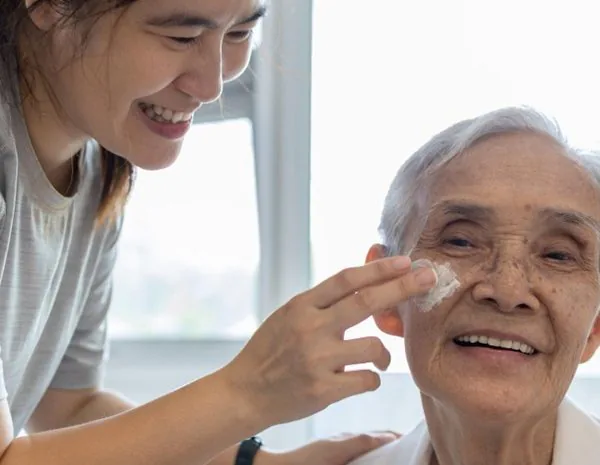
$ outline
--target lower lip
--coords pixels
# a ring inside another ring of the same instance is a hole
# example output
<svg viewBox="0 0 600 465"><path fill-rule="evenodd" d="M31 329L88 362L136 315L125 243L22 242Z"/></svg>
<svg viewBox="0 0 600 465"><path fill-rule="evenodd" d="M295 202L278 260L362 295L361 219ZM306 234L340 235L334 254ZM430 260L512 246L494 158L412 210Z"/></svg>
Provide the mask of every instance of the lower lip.
<svg viewBox="0 0 600 465"><path fill-rule="evenodd" d="M139 112L143 122L150 131L164 138L171 140L176 140L184 137L190 128L192 120L176 123L165 123L156 121L150 118L138 107L138 112Z"/></svg>
<svg viewBox="0 0 600 465"><path fill-rule="evenodd" d="M527 355L521 352L510 350L495 349L477 346L461 346L453 342L452 345L461 356L467 357L473 361L482 361L486 366L493 367L516 367L528 365L536 359L538 354Z"/></svg>

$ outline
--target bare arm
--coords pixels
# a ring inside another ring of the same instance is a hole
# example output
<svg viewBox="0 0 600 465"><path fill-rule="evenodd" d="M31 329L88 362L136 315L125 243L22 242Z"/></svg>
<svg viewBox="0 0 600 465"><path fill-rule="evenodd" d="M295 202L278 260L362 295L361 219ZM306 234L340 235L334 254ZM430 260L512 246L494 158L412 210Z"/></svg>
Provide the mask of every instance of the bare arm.
<svg viewBox="0 0 600 465"><path fill-rule="evenodd" d="M126 412L136 407L134 403L113 392L92 389L78 390L49 389L35 411L28 424L28 433L36 433L78 425ZM233 465L238 448L237 444L226 450L210 461L210 465ZM256 465L270 463L271 454L262 448L255 460Z"/></svg>
<svg viewBox="0 0 600 465"><path fill-rule="evenodd" d="M113 392L90 389L71 390L61 389L49 389L35 411L27 426L29 433L33 433L73 426L119 414L135 408L134 403ZM314 442L296 450L286 453L272 451L262 447L254 458L254 465L266 465L321 464L334 465L345 464L350 460L361 455L382 444L378 438L363 434L364 435L349 436L342 441L339 437L328 440L322 440ZM233 465L238 449L237 443L221 453L210 461L208 465Z"/></svg>
<svg viewBox="0 0 600 465"><path fill-rule="evenodd" d="M257 423L239 394L230 392L217 373L193 383L143 406L127 410L132 405L116 396L110 396L110 402L98 402L100 394L68 414L58 415L54 420L41 413L57 410L47 402L31 422L33 429L42 430L61 423L67 427L32 434L31 436L13 439L7 402L0 405L1 437L4 452L0 465L21 465L28 464L65 465L86 463L90 465L110 463L116 465L150 465L203 464L242 439L265 427ZM114 416L77 426L66 426L78 421L109 413L119 413ZM57 397L55 392L50 394L47 401Z"/></svg>
<svg viewBox="0 0 600 465"><path fill-rule="evenodd" d="M123 413L137 407L134 403L113 392L93 389L68 390L63 389L49 389L46 393L37 407L27 425L27 429L30 434L37 433L79 425Z"/></svg>

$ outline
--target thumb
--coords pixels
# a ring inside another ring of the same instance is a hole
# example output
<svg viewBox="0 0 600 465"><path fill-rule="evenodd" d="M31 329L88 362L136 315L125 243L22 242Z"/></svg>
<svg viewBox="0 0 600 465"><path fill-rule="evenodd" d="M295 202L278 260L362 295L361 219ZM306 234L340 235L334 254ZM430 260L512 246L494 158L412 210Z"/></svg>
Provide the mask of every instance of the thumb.
<svg viewBox="0 0 600 465"><path fill-rule="evenodd" d="M349 437L339 442L340 454L341 462L345 463L355 459L373 450L398 439L399 436L390 432L385 432L381 433L361 434Z"/></svg>

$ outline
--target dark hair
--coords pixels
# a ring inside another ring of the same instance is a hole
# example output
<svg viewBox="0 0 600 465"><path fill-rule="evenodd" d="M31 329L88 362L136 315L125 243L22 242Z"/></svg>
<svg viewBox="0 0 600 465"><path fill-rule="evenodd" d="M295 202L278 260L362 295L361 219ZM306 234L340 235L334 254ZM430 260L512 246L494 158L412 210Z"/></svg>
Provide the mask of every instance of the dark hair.
<svg viewBox="0 0 600 465"><path fill-rule="evenodd" d="M20 99L19 90L19 79L24 76L26 70L18 58L19 54L19 46L18 41L30 19L32 12L41 5L45 4L61 14L65 21L70 23L93 20L112 10L125 8L136 0L35 0L31 7L27 10L24 0L0 0L0 99L10 104L18 104ZM120 214L130 192L133 184L135 169L131 163L122 157L102 147L101 151L102 177L102 189L99 206L96 215L97 222L112 221ZM82 50L85 46L85 35L80 46Z"/></svg>

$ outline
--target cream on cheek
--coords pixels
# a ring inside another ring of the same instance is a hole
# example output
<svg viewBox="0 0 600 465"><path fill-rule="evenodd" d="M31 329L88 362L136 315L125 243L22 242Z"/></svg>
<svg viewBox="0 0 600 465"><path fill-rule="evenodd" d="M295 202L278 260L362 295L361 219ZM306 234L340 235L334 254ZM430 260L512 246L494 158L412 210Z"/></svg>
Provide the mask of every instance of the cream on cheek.
<svg viewBox="0 0 600 465"><path fill-rule="evenodd" d="M425 294L414 298L414 302L417 309L423 312L430 311L441 303L444 299L449 297L459 289L460 285L457 274L452 268L450 263L439 264L427 259L418 259L412 263L412 269L428 267L434 271L437 277L436 285L429 291Z"/></svg>

